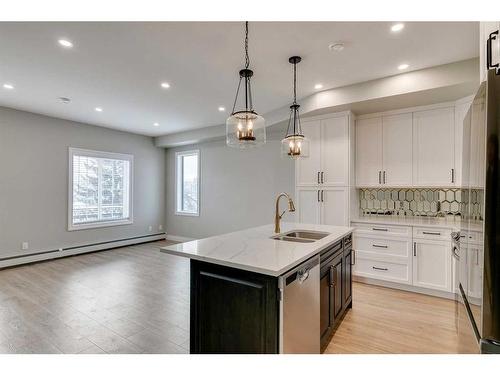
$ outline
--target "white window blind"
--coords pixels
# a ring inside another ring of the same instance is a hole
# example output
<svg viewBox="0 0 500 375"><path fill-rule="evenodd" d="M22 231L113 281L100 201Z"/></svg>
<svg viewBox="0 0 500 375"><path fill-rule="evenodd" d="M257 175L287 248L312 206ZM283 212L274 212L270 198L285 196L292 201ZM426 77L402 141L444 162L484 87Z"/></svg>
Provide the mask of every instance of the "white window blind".
<svg viewBox="0 0 500 375"><path fill-rule="evenodd" d="M200 194L199 187L200 164L199 159L199 150L191 150L193 151L176 152L176 213L180 215L186 215L199 216L199 198Z"/></svg>
<svg viewBox="0 0 500 375"><path fill-rule="evenodd" d="M132 222L131 192L132 170L133 157L130 155L107 153L96 151L76 149L70 149L70 211L69 226L70 230L114 225L127 224Z"/></svg>

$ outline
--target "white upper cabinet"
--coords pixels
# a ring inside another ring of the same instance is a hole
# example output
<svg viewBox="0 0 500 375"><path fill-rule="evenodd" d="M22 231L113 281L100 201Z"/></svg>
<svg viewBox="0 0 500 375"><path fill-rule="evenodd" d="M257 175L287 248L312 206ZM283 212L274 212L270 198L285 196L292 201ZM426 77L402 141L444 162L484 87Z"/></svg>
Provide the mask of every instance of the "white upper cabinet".
<svg viewBox="0 0 500 375"><path fill-rule="evenodd" d="M305 136L310 140L309 153L309 157L299 158L296 163L296 186L347 186L349 183L349 115L335 117L312 121L304 121L302 124L302 129Z"/></svg>
<svg viewBox="0 0 500 375"><path fill-rule="evenodd" d="M382 133L382 117L362 119L356 121L355 131L356 135L355 152L356 150L356 185L364 187L380 186L382 179L382 160L383 156L382 149L383 138Z"/></svg>
<svg viewBox="0 0 500 375"><path fill-rule="evenodd" d="M385 116L382 118L383 130L383 162L382 183L389 186L412 186L412 141L412 113L406 113L390 116Z"/></svg>
<svg viewBox="0 0 500 375"><path fill-rule="evenodd" d="M404 113L395 115L361 119L356 122L356 185L362 187L378 187L382 185L407 187L412 185L412 113Z"/></svg>
<svg viewBox="0 0 500 375"><path fill-rule="evenodd" d="M349 154L349 122L347 116L342 116L321 120L321 170L322 174L320 177L322 185L333 186L348 186L349 170L348 156Z"/></svg>
<svg viewBox="0 0 500 375"><path fill-rule="evenodd" d="M301 186L314 186L320 183L321 162L320 155L321 129L320 120L316 121L301 122L302 130L306 138L308 138L310 142L309 149L309 157L299 158L296 163L296 185Z"/></svg>
<svg viewBox="0 0 500 375"><path fill-rule="evenodd" d="M454 127L454 107L448 107L413 113L413 185L425 187L440 186L440 187L455 186L456 176L454 153L455 146Z"/></svg>

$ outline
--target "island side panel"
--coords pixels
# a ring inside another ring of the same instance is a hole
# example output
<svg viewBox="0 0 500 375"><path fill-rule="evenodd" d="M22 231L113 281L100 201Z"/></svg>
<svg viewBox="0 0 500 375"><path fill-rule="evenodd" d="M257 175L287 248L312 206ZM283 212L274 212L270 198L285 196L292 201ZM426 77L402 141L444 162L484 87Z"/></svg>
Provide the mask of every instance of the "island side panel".
<svg viewBox="0 0 500 375"><path fill-rule="evenodd" d="M274 277L199 261L191 259L191 295L190 318L190 353L278 353L279 316L278 279Z"/></svg>

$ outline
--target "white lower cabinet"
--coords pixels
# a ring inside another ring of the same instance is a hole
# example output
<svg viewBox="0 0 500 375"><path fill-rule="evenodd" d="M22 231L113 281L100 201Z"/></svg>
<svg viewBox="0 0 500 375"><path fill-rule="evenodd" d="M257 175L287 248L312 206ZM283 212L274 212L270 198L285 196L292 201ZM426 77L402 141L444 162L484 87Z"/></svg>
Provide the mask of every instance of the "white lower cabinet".
<svg viewBox="0 0 500 375"><path fill-rule="evenodd" d="M349 192L348 188L333 188L298 188L296 192L297 202L297 209L298 213L297 218L298 222L303 223L345 226L349 225Z"/></svg>
<svg viewBox="0 0 500 375"><path fill-rule="evenodd" d="M356 260L352 270L355 276L381 280L399 284L411 285L416 287L447 292L452 292L453 272L450 229L435 229L423 227L396 226L378 225L362 223L358 224L352 224L356 229L353 236L353 248Z"/></svg>
<svg viewBox="0 0 500 375"><path fill-rule="evenodd" d="M419 239L415 239L413 243L413 285L415 286L438 290L452 292L452 262L451 245L450 241L438 241Z"/></svg>

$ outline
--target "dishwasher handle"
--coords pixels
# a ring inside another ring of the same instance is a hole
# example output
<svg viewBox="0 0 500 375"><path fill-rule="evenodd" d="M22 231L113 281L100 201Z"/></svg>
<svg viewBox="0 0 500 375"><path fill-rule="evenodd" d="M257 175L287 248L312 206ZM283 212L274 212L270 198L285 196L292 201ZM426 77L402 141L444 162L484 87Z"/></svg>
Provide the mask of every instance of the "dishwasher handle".
<svg viewBox="0 0 500 375"><path fill-rule="evenodd" d="M303 283L304 282L308 279L309 275L310 268L305 268L298 271L297 276L299 283Z"/></svg>

